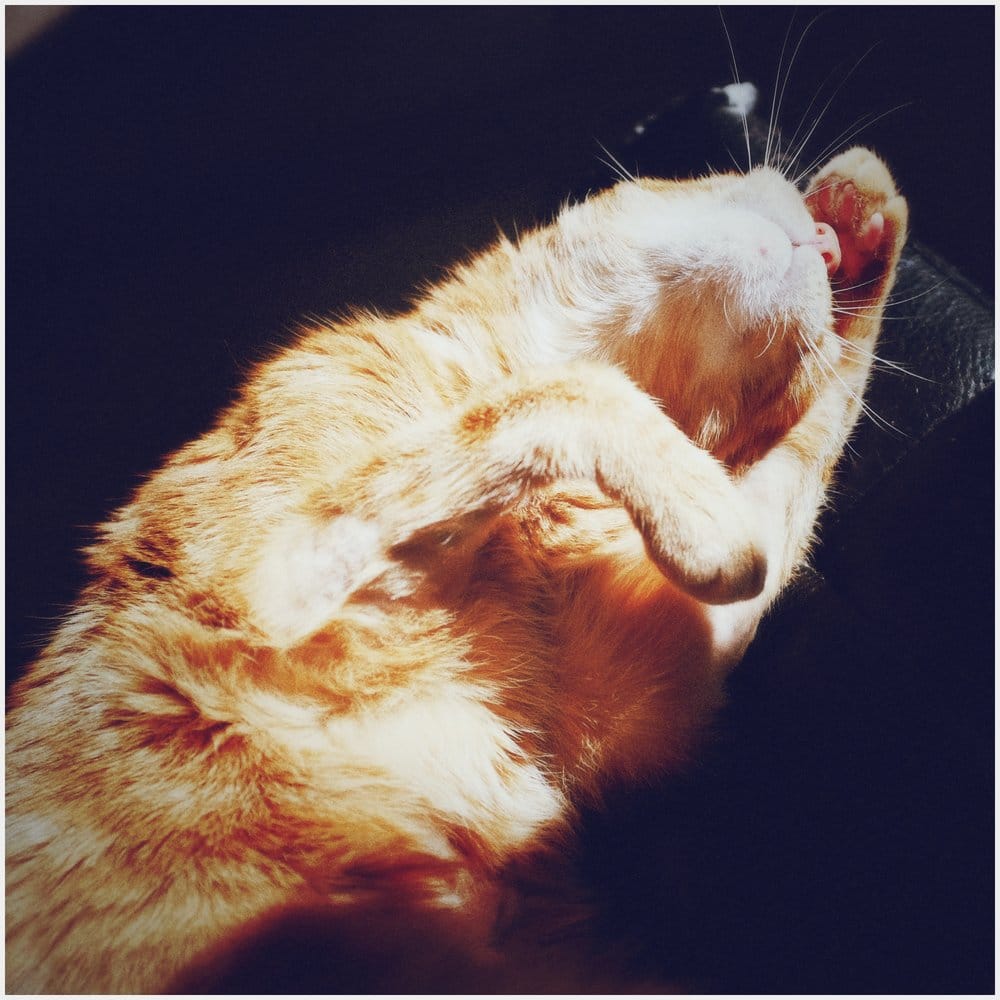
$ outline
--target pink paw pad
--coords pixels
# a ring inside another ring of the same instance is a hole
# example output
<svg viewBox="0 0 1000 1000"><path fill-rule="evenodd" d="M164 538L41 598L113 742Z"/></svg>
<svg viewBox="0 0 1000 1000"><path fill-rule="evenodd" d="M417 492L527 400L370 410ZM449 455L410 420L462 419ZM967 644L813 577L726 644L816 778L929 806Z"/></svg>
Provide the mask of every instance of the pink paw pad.
<svg viewBox="0 0 1000 1000"><path fill-rule="evenodd" d="M857 190L854 184L848 181L841 187L839 204L836 209L836 221L842 224L849 224L853 222L858 210L858 201Z"/></svg>
<svg viewBox="0 0 1000 1000"><path fill-rule="evenodd" d="M808 197L809 206L816 221L816 244L824 258L829 275L843 281L856 281L871 261L878 256L886 234L886 223L883 214L877 211L865 218L865 200L853 180L833 179Z"/></svg>

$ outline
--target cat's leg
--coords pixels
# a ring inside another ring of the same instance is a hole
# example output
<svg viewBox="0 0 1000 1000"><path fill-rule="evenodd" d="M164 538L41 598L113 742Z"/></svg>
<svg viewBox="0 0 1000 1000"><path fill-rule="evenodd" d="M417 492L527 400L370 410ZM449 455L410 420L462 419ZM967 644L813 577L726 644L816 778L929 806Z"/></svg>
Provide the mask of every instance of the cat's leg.
<svg viewBox="0 0 1000 1000"><path fill-rule="evenodd" d="M829 482L859 414L883 312L906 235L907 207L884 164L869 151L858 147L836 157L816 174L809 186L806 200L816 221L831 225L837 234L843 260L833 277L835 296L835 327L841 351L820 395L776 448L747 470L738 487L743 498L759 515L768 569L763 591L748 602L708 609L719 657L729 664L738 660L752 637L760 617L805 558Z"/></svg>
<svg viewBox="0 0 1000 1000"><path fill-rule="evenodd" d="M438 545L512 506L530 488L562 478L588 479L628 510L656 567L684 590L709 603L749 598L760 590L765 572L754 518L722 465L692 442L622 372L608 366L578 362L541 372L515 375L469 399L463 406L441 412L385 438L377 452L352 474L318 490L307 505L261 545L262 557L246 588L256 618L278 644L295 643L326 623L352 593L374 581L392 597L408 592L399 550L418 541Z"/></svg>
<svg viewBox="0 0 1000 1000"><path fill-rule="evenodd" d="M837 318L838 331L853 342L877 334L881 314L906 233L907 203L897 192L889 171L880 159L867 149L855 147L837 156L814 175L807 188L806 201L815 220L832 226L840 238L842 262L834 276L834 291L840 313Z"/></svg>

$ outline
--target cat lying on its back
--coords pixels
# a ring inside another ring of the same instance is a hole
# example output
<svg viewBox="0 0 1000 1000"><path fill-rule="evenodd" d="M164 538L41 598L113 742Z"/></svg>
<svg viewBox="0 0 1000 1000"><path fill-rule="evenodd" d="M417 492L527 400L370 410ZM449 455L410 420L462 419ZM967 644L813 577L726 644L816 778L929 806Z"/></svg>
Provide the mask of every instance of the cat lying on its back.
<svg viewBox="0 0 1000 1000"><path fill-rule="evenodd" d="M906 208L881 161L860 148L838 156L813 178L805 198L771 169L688 182L627 182L563 212L551 226L483 254L398 318L366 317L312 331L258 371L212 431L174 455L109 522L88 554L92 576L73 613L12 695L8 724L7 989L14 991L164 991L221 962L275 915L301 911L364 938L352 915L428 913L428 941L448 925L446 953L488 971L501 959L489 949L510 864L559 847L580 804L597 802L608 787L677 766L685 759L768 605L803 559L829 477L854 422L906 226Z"/></svg>

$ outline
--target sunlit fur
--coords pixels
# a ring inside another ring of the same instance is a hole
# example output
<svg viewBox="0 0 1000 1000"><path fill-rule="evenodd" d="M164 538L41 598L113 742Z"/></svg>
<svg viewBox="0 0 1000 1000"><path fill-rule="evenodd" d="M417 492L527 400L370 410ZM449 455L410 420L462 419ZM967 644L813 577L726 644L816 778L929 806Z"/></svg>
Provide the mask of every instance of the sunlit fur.
<svg viewBox="0 0 1000 1000"><path fill-rule="evenodd" d="M552 225L482 253L399 317L368 315L311 330L257 371L212 430L170 458L104 526L87 556L92 576L70 616L11 696L7 742L7 987L8 991L160 991L225 955L274 915L301 910L361 936L351 914L434 911L407 931L445 948L435 920L447 918L463 953L485 960L508 866L563 844L580 803L598 804L607 788L677 767L687 758L764 611L804 558L827 481L857 415L884 302L905 232L906 208L881 162L860 149L836 158L811 183L836 195L808 203L849 248L875 211L885 218L884 238L862 260L850 313L839 318L805 199L771 169L689 182L630 181L563 211Z"/></svg>

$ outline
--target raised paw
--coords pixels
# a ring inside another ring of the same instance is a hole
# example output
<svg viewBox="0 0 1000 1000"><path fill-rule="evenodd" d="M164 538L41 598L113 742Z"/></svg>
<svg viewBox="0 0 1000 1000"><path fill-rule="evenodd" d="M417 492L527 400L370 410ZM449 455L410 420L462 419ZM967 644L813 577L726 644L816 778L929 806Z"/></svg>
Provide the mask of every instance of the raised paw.
<svg viewBox="0 0 1000 1000"><path fill-rule="evenodd" d="M643 537L648 555L664 574L683 590L704 603L723 604L754 598L763 590L767 574L767 562L756 519L726 475L713 464L696 462L691 454L682 467L675 468L675 488L666 487L660 495L653 487L646 490L643 504L627 504Z"/></svg>
<svg viewBox="0 0 1000 1000"><path fill-rule="evenodd" d="M897 191L891 175L880 159L868 150L858 147L836 156L811 179L806 195L806 203L818 227L829 227L835 235L830 241L837 251L828 258L837 309L837 330L848 337L860 311L884 304L906 235L907 204Z"/></svg>

